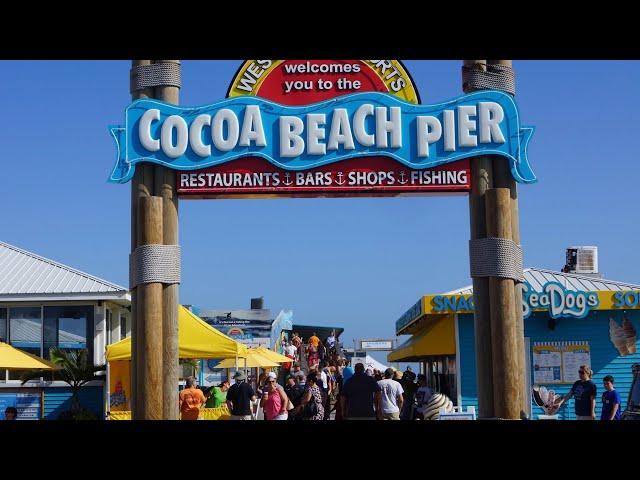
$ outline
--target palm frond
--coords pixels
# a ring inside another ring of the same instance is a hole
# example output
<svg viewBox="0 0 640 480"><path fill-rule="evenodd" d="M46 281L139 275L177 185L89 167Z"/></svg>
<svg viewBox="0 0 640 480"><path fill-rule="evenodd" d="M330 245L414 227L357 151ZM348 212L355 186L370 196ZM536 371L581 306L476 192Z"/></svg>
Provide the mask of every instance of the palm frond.
<svg viewBox="0 0 640 480"><path fill-rule="evenodd" d="M45 374L45 370L28 370L23 373L20 377L21 383L23 385L27 382L33 380L38 380Z"/></svg>

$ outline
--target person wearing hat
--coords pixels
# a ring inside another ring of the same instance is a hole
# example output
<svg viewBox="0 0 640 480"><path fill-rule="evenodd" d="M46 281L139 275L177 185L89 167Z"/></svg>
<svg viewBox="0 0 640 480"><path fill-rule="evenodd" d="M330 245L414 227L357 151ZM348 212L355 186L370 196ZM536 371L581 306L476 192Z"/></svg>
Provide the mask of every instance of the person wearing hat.
<svg viewBox="0 0 640 480"><path fill-rule="evenodd" d="M287 420L288 416L287 408L289 400L283 388L277 384L277 375L273 372L269 372L267 376L263 392L262 401L264 416L266 420Z"/></svg>
<svg viewBox="0 0 640 480"><path fill-rule="evenodd" d="M228 391L226 400L231 416L231 420L252 420L252 414L251 405L256 399L255 393L251 385L246 382L246 376L243 371L238 371L233 375L236 382Z"/></svg>
<svg viewBox="0 0 640 480"><path fill-rule="evenodd" d="M401 384L393 379L394 373L394 368L387 368L384 373L384 379L377 382L381 389L381 398L382 420L400 420L400 411L403 405L403 395L404 391Z"/></svg>

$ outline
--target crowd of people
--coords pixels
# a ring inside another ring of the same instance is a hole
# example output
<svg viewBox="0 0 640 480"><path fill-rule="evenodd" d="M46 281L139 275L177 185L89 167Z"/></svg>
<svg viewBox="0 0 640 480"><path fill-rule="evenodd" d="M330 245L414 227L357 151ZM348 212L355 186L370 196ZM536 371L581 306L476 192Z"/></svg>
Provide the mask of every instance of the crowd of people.
<svg viewBox="0 0 640 480"><path fill-rule="evenodd" d="M424 420L424 414L434 393L424 374L415 374L409 366L404 372L388 367L384 372L366 367L360 362L351 367L339 351L337 339L333 331L323 342L315 333L306 342L296 333L283 346L284 352L292 361L284 366L283 384L278 384L278 374L264 369L257 379L249 378L241 370L235 373L233 386L228 380L208 389L198 390L194 377L187 379L187 387L180 394L180 407L183 419L197 419L200 407L215 408L227 404L232 420L252 420L257 418L258 408L262 408L264 420L310 420L314 421L350 419L393 420ZM554 410L574 396L577 419L595 419L596 387L591 380L592 370L584 365L579 368L580 378L565 396L556 399ZM607 375L604 379L602 420L620 419L620 397L615 390L613 377Z"/></svg>
<svg viewBox="0 0 640 480"><path fill-rule="evenodd" d="M266 420L315 421L352 419L409 420L421 417L421 410L428 402L433 392L428 386L425 375L415 375L409 368L403 373L390 367L383 372L369 368L360 362L351 368L338 347L338 339L333 331L323 342L314 332L305 344L300 335L294 333L290 341L283 345L284 354L290 358L292 362L283 365L283 385L278 384L278 374L264 369L257 379L249 377L242 371L237 371L233 378L235 384L225 381L214 387L202 389L197 388L195 378L190 377L180 395L181 419L198 419L200 407L215 408L227 404L232 420L252 420L258 418L258 407Z"/></svg>

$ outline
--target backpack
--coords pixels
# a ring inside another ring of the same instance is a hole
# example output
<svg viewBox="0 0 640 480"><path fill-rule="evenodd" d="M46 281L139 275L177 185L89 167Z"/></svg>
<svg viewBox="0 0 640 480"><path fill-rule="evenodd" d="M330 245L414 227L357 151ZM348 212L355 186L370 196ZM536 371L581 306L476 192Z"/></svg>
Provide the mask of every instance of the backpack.
<svg viewBox="0 0 640 480"><path fill-rule="evenodd" d="M302 417L305 418L311 418L315 416L319 413L319 410L314 397L312 396L311 400L306 404L305 405L302 412Z"/></svg>

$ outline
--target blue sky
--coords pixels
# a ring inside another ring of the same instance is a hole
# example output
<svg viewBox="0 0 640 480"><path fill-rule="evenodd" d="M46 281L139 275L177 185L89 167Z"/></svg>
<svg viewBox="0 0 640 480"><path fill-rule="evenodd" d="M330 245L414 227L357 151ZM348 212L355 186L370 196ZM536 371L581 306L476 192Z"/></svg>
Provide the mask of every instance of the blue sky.
<svg viewBox="0 0 640 480"><path fill-rule="evenodd" d="M470 284L467 248L469 233L467 196L371 199L193 200L180 202L180 243L184 251L180 301L207 308L248 309L250 297L264 296L266 306L276 314L280 309L293 309L295 323L345 326L344 340L350 345L353 338L393 338L395 320L423 294L446 291ZM106 127L122 122L129 98L129 61L1 61L0 101L1 192L4 198L0 240L66 264L126 287L130 244L130 186L106 183L117 152ZM537 127L528 151L538 184L519 186L521 231L525 265L559 270L564 263L564 249L570 245L598 245L600 269L607 278L640 284L635 206L640 166L637 153L640 63L619 61L514 61L518 104L523 124ZM181 105L199 105L222 99L241 60L235 61L183 61ZM461 94L460 61L405 61L425 104L439 102Z"/></svg>

